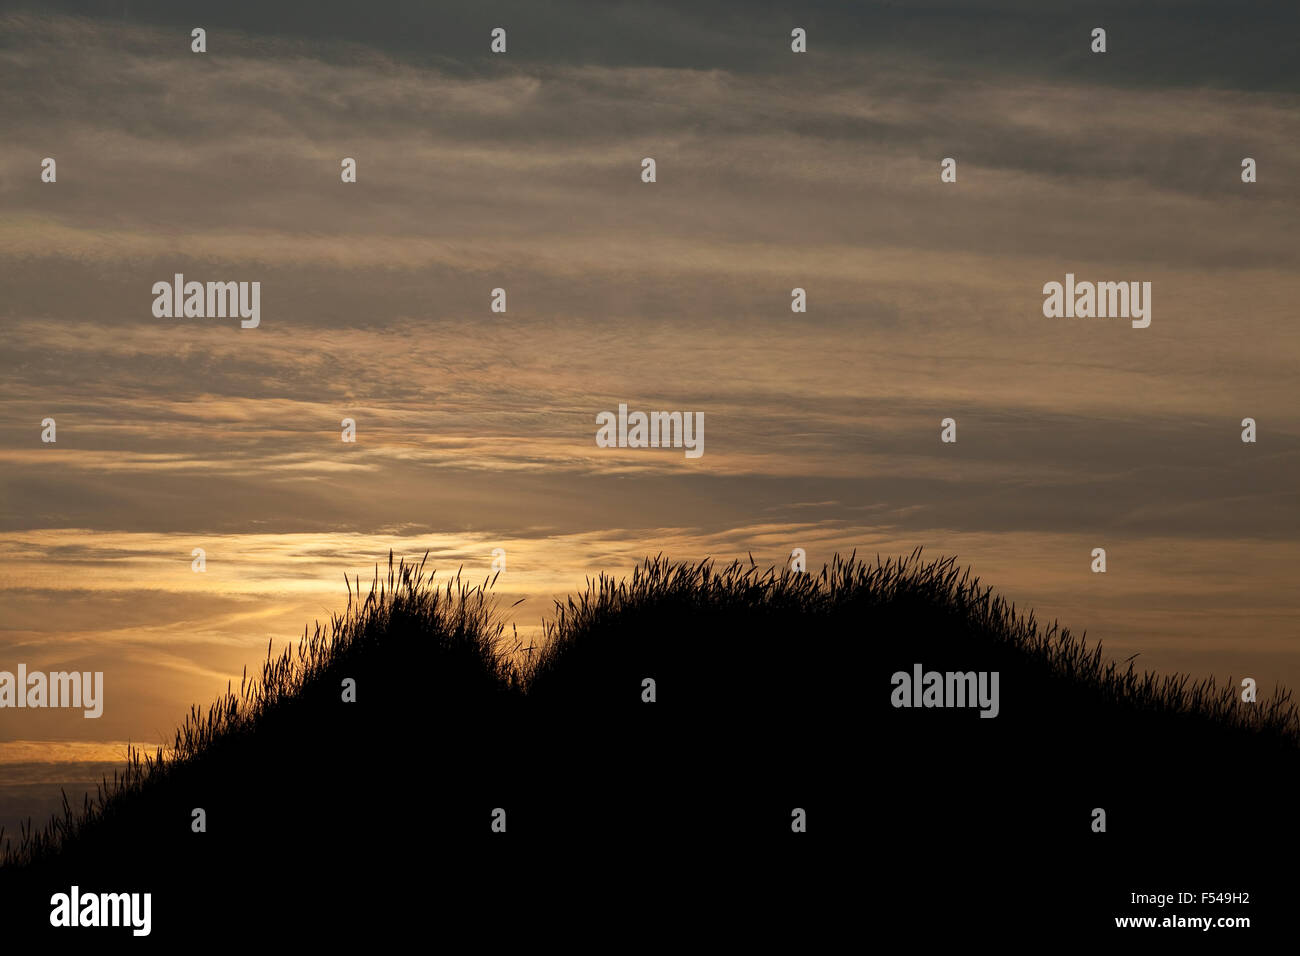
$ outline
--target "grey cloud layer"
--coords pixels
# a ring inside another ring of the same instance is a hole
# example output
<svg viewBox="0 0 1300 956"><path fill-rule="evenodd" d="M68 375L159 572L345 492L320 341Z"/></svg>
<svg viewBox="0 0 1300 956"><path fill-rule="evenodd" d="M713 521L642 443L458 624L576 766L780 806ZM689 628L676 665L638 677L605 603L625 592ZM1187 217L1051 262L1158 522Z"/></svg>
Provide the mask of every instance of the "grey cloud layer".
<svg viewBox="0 0 1300 956"><path fill-rule="evenodd" d="M570 63L502 60L493 70L467 77L446 66L418 66L363 49L343 64L300 44L245 40L220 58L192 56L172 33L123 25L120 43L108 43L91 27L33 18L10 18L9 33L28 42L3 51L3 105L15 139L61 153L66 182L54 197L32 180L29 158L8 152L0 174L14 209L60 213L81 229L140 228L184 232L199 218L212 233L234 228L250 236L294 222L301 233L361 236L537 237L539 227L589 233L641 226L654 233L716 236L740 227L750 239L894 243L959 248L977 237L1002 252L1033 250L1054 236L1049 217L1032 213L1043 202L1069 203L1072 240L1099 250L1115 224L1088 206L1161 201L1161 220L1176 226L1239 212L1223 199L1239 194L1229 173L1244 154L1258 155L1267 173L1250 198L1266 229L1280 225L1296 210L1291 190L1275 188L1296 173L1297 96L1225 91L1109 88L1090 75L1032 80L993 71L973 82L948 75L943 63L915 53L821 61L794 77L773 68L756 76L713 69L611 68ZM952 202L931 189L937 158L957 152L963 167L963 221L941 230ZM637 190L636 164L647 151L664 162L664 188L650 205ZM361 160L365 199L336 188L338 157L353 154ZM1142 257L1161 247L1147 236L1123 252ZM120 214L123 197L140 198L125 224ZM708 218L696 214L702 194L710 198ZM1278 255L1265 247L1252 262Z"/></svg>
<svg viewBox="0 0 1300 956"><path fill-rule="evenodd" d="M742 526L753 509L792 520L792 502L836 500L838 515L870 505L874 518L913 531L934 528L1179 535L1291 534L1299 514L1291 487L1300 428L1294 402L1296 93L1242 80L1120 85L1134 33L1114 30L1114 61L1058 55L1057 67L981 60L1001 49L978 31L1056 30L1061 20L1025 22L1029 8L992 7L975 31L945 47L945 27L971 19L956 6L866 11L857 22L893 25L855 49L849 36L813 26L856 15L829 6L808 11L815 40L837 43L834 56L768 52L769 27L786 15L677 7L640 41L647 51L665 36L720 49L711 65L568 55L513 26L516 56L491 60L338 31L349 9L322 7L312 20L228 6L213 19L212 54L196 58L175 24L187 22L183 7L145 26L150 7L111 22L20 15L4 19L0 103L13 133L0 157L0 312L6 318L3 527L230 531L393 527L656 527L689 519L716 529ZM704 410L709 423L706 459L688 476L676 456L594 458L594 413L628 402ZM1041 283L1076 270L1081 276L1156 282L1155 322L1144 334L1122 324L1059 323L1041 319ZM263 326L249 333L210 320L154 320L149 286L179 270L192 278L259 278L264 286ZM60 447L33 448L36 423L48 413L60 420ZM1141 36L1157 50L1188 38L1181 20ZM1245 452L1236 438L1240 417L1257 417L1265 442ZM1236 175L1241 154L1261 161L1261 182L1244 190ZM36 163L44 154L60 161L55 187L37 182ZM938 445L938 418L959 419L962 443ZM654 154L661 172L653 188L638 182L639 157ZM360 160L361 183L338 183L338 158ZM938 185L938 159L955 154L959 184ZM812 312L792 317L788 290L808 287ZM1234 44L1261 40L1264 21L1245 17ZM361 444L338 443L338 421L358 417ZM488 313L487 290L510 290L510 314ZM639 25L637 13L593 13L600 24ZM438 44L475 17L439 21ZM228 24L278 35L221 32Z"/></svg>
<svg viewBox="0 0 1300 956"><path fill-rule="evenodd" d="M1155 0L1136 5L1125 0L1049 3L1038 0L909 0L905 3L862 0L805 0L794 8L774 0L676 0L615 4L593 0L509 0L486 5L475 0L443 0L437 3L357 3L270 4L256 0L227 0L219 5L193 0L31 0L6 3L0 8L45 13L52 10L94 19L95 25L163 25L188 31L193 25L277 38L278 42L329 51L332 60L347 61L353 43L383 50L387 55L416 64L453 62L462 70L484 69L489 29L505 25L512 33L512 56L526 60L764 72L798 68L782 57L792 25L808 28L813 48L835 57L864 53L876 58L904 48L945 63L954 75L1006 70L1023 75L1075 77L1092 72L1085 41L1092 27L1105 26L1113 35L1105 82L1129 85L1212 85L1261 90L1300 89L1295 63L1300 62L1295 5L1265 0Z"/></svg>

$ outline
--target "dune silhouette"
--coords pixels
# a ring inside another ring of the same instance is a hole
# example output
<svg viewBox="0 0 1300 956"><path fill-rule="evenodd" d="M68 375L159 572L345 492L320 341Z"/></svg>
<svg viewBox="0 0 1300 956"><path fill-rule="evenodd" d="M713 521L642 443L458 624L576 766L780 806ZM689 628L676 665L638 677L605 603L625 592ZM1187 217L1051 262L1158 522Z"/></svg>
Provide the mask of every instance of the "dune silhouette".
<svg viewBox="0 0 1300 956"><path fill-rule="evenodd" d="M603 575L555 609L537 649L524 652L508 632L490 580L474 587L458 576L441 584L422 562L389 561L365 595L350 583L348 609L284 649L207 709L194 708L168 749L133 754L122 774L42 828L25 831L0 870L0 890L12 906L6 932L49 931L50 896L71 886L152 892L155 938L271 929L299 940L331 940L416 927L560 913L590 923L615 911L669 940L681 914L700 910L769 934L783 921L812 935L859 912L932 927L997 919L1001 936L1038 922L1072 918L1081 935L1124 913L1130 889L1228 889L1277 865L1269 849L1296 836L1290 808L1300 764L1300 715L1286 690L1247 705L1234 685L1143 673L1105 657L1101 645L1017 610L949 558L928 561L920 555L870 562L838 556L818 573L649 559L626 580ZM919 706L923 695L896 675L997 674L997 708L976 706L974 679L965 706ZM1251 914L1267 914L1268 891L1261 882ZM193 809L204 810L207 832L192 831ZM1093 829L1094 809L1106 810L1106 832Z"/></svg>

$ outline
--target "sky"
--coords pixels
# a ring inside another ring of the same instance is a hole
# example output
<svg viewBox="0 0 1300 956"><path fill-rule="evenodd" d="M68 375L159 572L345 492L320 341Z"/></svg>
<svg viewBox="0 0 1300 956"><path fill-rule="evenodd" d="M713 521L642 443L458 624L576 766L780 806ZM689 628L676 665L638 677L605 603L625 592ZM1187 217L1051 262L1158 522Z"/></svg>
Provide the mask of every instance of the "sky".
<svg viewBox="0 0 1300 956"><path fill-rule="evenodd" d="M118 765L126 743L164 744L190 708L345 604L344 572L367 578L391 550L478 581L505 548L504 619L530 640L553 602L601 571L625 575L646 555L781 563L799 546L815 568L838 553L955 555L1003 595L1147 668L1300 687L1300 413L1297 409L1300 135L1300 13L1286 4L797 3L183 3L0 3L0 670L103 670L105 714L0 709L0 823L9 829ZM1152 323L1043 317L1043 285L1069 273L1081 280L1152 282ZM706 450L597 448L596 414L619 407L703 412ZM152 286L178 273L200 281L260 281L261 321L154 317ZM507 53L490 53L490 30L507 29ZM792 28L806 29L808 53L790 52ZM207 30L207 53L190 52L192 28ZM342 158L357 160L357 183L340 182ZM1241 182L1242 157L1257 160L1258 182ZM1242 418L1257 420L1258 442L1241 442ZM940 420L956 420L957 442L940 442ZM507 289L507 312L490 311L492 289ZM57 182L41 182L42 158L57 160ZM1107 53L1089 51L1097 26L1107 29ZM957 182L940 182L943 158L956 159ZM790 311L794 287L806 289L807 313ZM656 183L641 182L642 158L656 159ZM1096 547L1107 549L1107 573L1090 571ZM356 420L356 443L341 442L342 418ZM41 442L44 418L57 420L57 442ZM206 572L191 571L192 549L206 551Z"/></svg>

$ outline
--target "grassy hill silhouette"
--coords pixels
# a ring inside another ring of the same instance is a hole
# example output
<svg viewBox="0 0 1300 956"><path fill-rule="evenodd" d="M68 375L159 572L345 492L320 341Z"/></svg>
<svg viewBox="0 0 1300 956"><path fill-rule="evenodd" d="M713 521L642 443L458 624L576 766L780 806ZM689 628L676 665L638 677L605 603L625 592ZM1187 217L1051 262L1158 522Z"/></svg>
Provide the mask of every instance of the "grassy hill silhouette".
<svg viewBox="0 0 1300 956"><path fill-rule="evenodd" d="M251 932L265 926L299 940L335 940L424 926L498 926L504 918L623 919L667 940L686 911L761 932L802 928L808 941L857 910L930 927L971 918L1013 937L1016 925L1074 919L1079 934L1140 910L1126 905L1129 892L1254 888L1257 914L1270 903L1271 848L1295 839L1292 807L1300 762L1300 717L1288 691L1246 705L1235 686L1144 673L1106 659L1099 644L1018 611L950 559L924 560L919 551L898 560L838 558L818 574L649 559L627 580L602 576L554 611L538 651L520 654L490 589L455 578L439 586L421 563L390 562L364 598L350 583L348 609L277 654L206 710L194 708L169 749L133 754L123 773L43 828L26 831L0 871L8 931L49 932L50 895L76 883L89 891L152 891L155 938ZM891 705L891 674L924 670L1000 673L999 715L984 720L974 708L901 708ZM192 809L206 811L207 833L191 832ZM1107 832L1092 832L1092 810L1106 809ZM792 833L793 809L806 812L807 833ZM494 809L505 809L506 833L491 830ZM346 680L356 681L355 703L342 700ZM643 701L645 678L655 681L655 702Z"/></svg>

